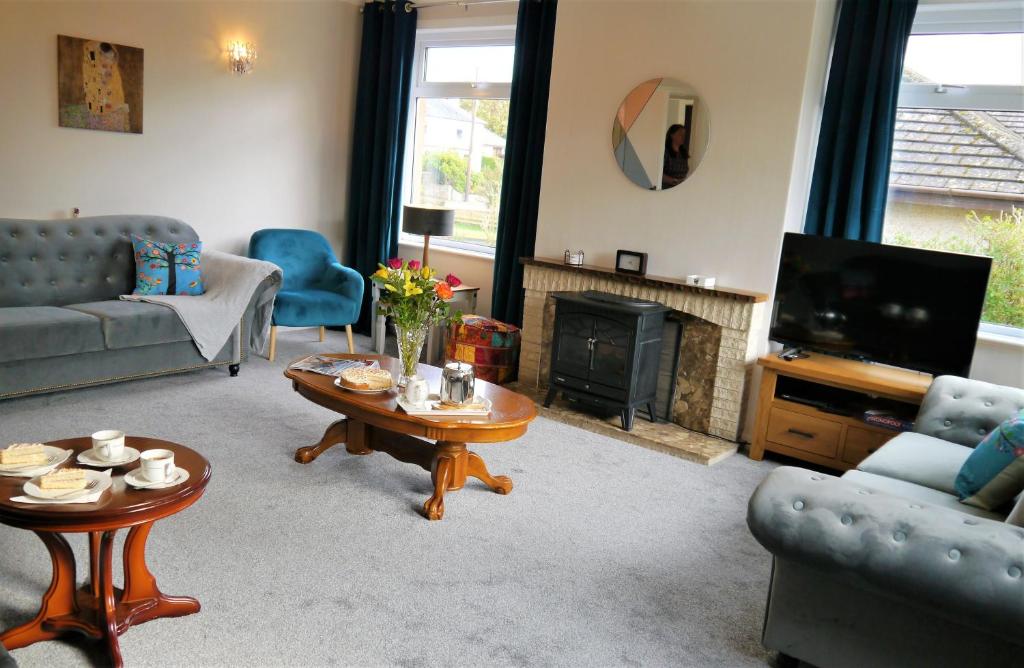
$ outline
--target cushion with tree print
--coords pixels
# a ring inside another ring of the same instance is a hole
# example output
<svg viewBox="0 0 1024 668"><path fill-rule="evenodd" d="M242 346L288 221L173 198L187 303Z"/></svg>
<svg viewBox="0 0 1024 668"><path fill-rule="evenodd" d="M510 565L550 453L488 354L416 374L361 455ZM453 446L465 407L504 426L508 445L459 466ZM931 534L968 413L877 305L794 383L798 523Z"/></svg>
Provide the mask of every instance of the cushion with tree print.
<svg viewBox="0 0 1024 668"><path fill-rule="evenodd" d="M204 291L201 275L200 264L202 245L200 241L175 244L158 242L131 235L136 263L136 286L132 294L139 295L201 295Z"/></svg>
<svg viewBox="0 0 1024 668"><path fill-rule="evenodd" d="M963 503L990 510L995 510L1010 502L1016 495L1024 491L1024 409L1017 414L1009 417L982 440L965 461L955 480L955 488Z"/></svg>

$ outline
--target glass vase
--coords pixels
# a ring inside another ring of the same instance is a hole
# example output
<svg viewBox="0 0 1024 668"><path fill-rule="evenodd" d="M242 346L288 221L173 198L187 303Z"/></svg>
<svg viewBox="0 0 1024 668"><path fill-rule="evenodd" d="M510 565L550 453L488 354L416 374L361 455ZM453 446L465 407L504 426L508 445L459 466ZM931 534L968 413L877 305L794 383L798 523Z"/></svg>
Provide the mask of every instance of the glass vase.
<svg viewBox="0 0 1024 668"><path fill-rule="evenodd" d="M404 327L396 325L396 331L398 354L401 370L401 375L398 381L398 386L404 388L409 379L417 375L417 365L421 356L421 352L427 336L428 326L424 325L419 325L411 327Z"/></svg>

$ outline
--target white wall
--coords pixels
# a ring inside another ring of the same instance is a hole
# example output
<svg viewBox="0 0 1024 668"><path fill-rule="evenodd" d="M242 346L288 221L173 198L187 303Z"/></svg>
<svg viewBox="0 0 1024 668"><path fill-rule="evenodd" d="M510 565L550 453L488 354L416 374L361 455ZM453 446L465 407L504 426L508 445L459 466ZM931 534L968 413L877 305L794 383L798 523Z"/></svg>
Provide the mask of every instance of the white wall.
<svg viewBox="0 0 1024 668"><path fill-rule="evenodd" d="M324 232L340 253L346 202L360 22L357 5L327 0L298 2L5 2L0 5L0 42L7 57L0 59L0 87L3 103L0 120L0 217L53 218L69 216L71 207L81 207L82 214L143 213L169 215L190 222L210 248L243 252L253 230L269 227L303 227ZM144 48L144 135L134 135L57 127L56 41L59 34L99 39ZM255 42L259 56L254 71L242 77L229 73L224 48L232 38Z"/></svg>
<svg viewBox="0 0 1024 668"><path fill-rule="evenodd" d="M558 256L565 247L585 249L588 262L611 265L619 248L649 252L649 272L672 277L695 273L715 275L721 284L769 292L774 281L778 248L784 224L817 6L813 1L767 0L756 2L584 2L568 0L559 4L536 253ZM706 103L710 117L710 142L702 162L683 185L663 192L649 192L636 187L618 170L609 145L611 122L623 97L639 82L658 76L672 77L693 86Z"/></svg>

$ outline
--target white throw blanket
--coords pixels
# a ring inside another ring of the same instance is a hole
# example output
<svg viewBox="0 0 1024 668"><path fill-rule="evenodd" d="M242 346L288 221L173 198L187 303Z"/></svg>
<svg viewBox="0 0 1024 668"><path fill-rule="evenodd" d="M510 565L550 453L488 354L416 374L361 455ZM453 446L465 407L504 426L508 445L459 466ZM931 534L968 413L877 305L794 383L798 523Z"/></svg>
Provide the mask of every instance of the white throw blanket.
<svg viewBox="0 0 1024 668"><path fill-rule="evenodd" d="M204 250L201 255L201 272L205 293L198 296L168 295L121 295L121 300L142 301L166 306L175 311L192 337L202 356L208 361L212 360L225 344L237 327L257 287L268 277L276 276L276 285L264 291L255 305L255 314L248 342L240 342L240 346L248 345L258 353L262 353L268 337L274 300L281 284L282 270L276 264L212 250Z"/></svg>

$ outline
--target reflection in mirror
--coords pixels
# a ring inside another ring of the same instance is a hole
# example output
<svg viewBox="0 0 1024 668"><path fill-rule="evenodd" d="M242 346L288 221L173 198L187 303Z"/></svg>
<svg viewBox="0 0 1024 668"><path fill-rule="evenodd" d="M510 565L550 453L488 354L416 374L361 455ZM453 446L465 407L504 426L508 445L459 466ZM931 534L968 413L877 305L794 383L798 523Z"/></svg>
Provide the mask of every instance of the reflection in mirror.
<svg viewBox="0 0 1024 668"><path fill-rule="evenodd" d="M709 122L706 106L691 86L672 79L658 78L644 82L632 90L623 101L614 120L612 138L613 149L616 161L626 176L637 185L650 190L664 190L680 184L692 174L699 164L706 150L709 137Z"/></svg>

